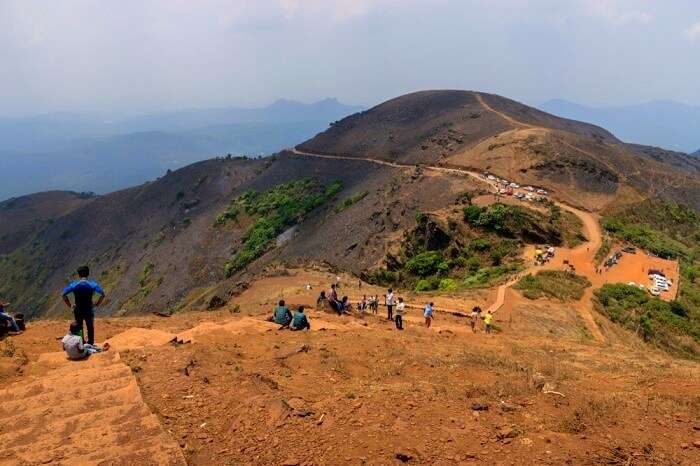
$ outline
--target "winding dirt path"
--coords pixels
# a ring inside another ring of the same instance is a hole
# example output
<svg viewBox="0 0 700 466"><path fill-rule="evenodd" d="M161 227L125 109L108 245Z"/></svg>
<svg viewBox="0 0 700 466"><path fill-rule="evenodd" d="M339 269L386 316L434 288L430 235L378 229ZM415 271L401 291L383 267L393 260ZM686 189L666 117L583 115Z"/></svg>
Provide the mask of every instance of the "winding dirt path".
<svg viewBox="0 0 700 466"><path fill-rule="evenodd" d="M577 269L577 273L581 274L594 283L596 278L594 260L595 253L602 243L602 235L595 215L554 200L557 206L577 216L582 222L585 235L588 241L569 251L577 258L576 264L587 264ZM582 300L574 304L575 307L592 336L598 342L604 342L605 338L593 318L592 307L593 288L589 287L585 292ZM355 161L362 161L379 165L402 169L415 169L416 165L389 161L368 157L359 157L311 153L293 148L291 152L296 155L327 159L337 159ZM496 183L486 179L478 173L466 169L452 168L430 165L421 165L423 169L437 172L471 177L489 185L497 192L498 188ZM507 289L514 285L522 275L536 272L544 268L532 265L516 277L498 287L495 302L488 308L493 312L498 311L504 304ZM494 110L485 103L479 94L475 94L480 103L487 109L502 116L518 126L530 126L513 119Z"/></svg>

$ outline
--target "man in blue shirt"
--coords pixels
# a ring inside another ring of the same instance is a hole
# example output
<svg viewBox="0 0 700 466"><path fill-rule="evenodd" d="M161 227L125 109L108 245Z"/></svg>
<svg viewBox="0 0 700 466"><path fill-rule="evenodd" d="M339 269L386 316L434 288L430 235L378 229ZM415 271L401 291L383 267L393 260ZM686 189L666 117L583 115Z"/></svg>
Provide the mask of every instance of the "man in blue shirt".
<svg viewBox="0 0 700 466"><path fill-rule="evenodd" d="M83 322L84 320L88 332L87 344L94 345L94 307L100 306L104 300L105 294L103 290L97 282L88 279L90 272L88 266L80 266L77 271L79 279L73 282L64 289L62 294L63 300L68 307L74 309L75 322L79 324L82 333ZM72 293L76 304L73 306L68 296ZM94 294L100 295L96 303L92 303Z"/></svg>
<svg viewBox="0 0 700 466"><path fill-rule="evenodd" d="M0 321L4 321L8 323L13 332L20 333L20 329L14 318L8 313L7 313L5 308L11 304L0 300Z"/></svg>

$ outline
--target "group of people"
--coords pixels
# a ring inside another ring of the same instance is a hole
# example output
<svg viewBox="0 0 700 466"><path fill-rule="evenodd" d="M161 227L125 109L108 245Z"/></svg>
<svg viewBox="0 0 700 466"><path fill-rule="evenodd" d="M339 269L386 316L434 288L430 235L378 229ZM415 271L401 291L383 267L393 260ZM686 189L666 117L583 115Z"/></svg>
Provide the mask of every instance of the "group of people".
<svg viewBox="0 0 700 466"><path fill-rule="evenodd" d="M398 330L404 330L403 319L406 308L406 304L403 298L395 295L393 289L389 288L384 296L384 304L387 310L387 319L394 322ZM331 308L339 314L349 312L349 301L347 295L339 300L337 291L338 287L338 280L332 285L327 297L325 291L321 291L320 295L317 301L317 306L326 300ZM472 331L476 332L478 327L478 321L483 320L486 333L492 333L493 327L493 315L490 309L482 316L482 310L479 306L475 306L470 314L470 324ZM379 303L379 295L363 295L362 300L357 303L357 310L361 316L366 312L369 311L376 315L378 311ZM423 307L424 324L426 328L430 328L435 315L433 302L430 302Z"/></svg>
<svg viewBox="0 0 700 466"><path fill-rule="evenodd" d="M70 283L62 292L62 298L66 306L73 311L75 321L70 324L68 332L62 339L62 346L68 358L72 360L79 360L86 359L92 354L108 350L110 345L106 342L103 347L94 344L94 324L95 308L100 306L105 298L105 292L97 282L89 279L90 271L86 265L77 268L78 279ZM87 342L84 338L83 323L87 330ZM95 295L100 296L95 303L93 300ZM70 300L70 294L74 299L74 305Z"/></svg>
<svg viewBox="0 0 700 466"><path fill-rule="evenodd" d="M304 311L305 309L303 305L298 306L294 315L286 305L284 300L280 300L277 306L274 308L271 320L272 321L281 326L280 329L289 329L293 331L310 330L311 326L308 318Z"/></svg>

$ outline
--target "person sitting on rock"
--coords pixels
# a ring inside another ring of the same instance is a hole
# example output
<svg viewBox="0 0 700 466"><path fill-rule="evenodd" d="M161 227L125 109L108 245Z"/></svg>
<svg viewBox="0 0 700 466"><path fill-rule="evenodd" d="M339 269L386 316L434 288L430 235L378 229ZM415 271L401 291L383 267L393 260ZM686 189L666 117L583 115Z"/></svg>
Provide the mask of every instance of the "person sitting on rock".
<svg viewBox="0 0 700 466"><path fill-rule="evenodd" d="M92 354L101 352L109 349L109 344L105 343L103 347L86 343L83 343L82 330L82 325L76 322L70 323L69 331L62 340L63 349L66 353L68 358L72 360L80 360L88 358Z"/></svg>
<svg viewBox="0 0 700 466"><path fill-rule="evenodd" d="M19 326L13 316L6 312L6 308L11 304L7 302L0 301L0 321L1 325L8 325L12 332L19 333L20 331Z"/></svg>
<svg viewBox="0 0 700 466"><path fill-rule="evenodd" d="M273 311L272 321L282 326L279 329L288 328L293 318L290 310L286 306L284 300L280 300L278 304Z"/></svg>
<svg viewBox="0 0 700 466"><path fill-rule="evenodd" d="M308 319L304 311L304 305L298 307L298 308L294 315L290 328L293 331L297 331L306 329L310 330L310 324Z"/></svg>
<svg viewBox="0 0 700 466"><path fill-rule="evenodd" d="M329 304L334 311L339 314L343 314L343 303L339 300L336 287L336 284L332 284L330 294L328 298Z"/></svg>

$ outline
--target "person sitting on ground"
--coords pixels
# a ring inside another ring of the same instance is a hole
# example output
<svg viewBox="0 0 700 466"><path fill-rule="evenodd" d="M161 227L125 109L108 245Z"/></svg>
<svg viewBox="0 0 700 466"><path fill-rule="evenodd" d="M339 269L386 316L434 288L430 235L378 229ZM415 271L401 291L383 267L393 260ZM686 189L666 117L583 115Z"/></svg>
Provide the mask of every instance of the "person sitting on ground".
<svg viewBox="0 0 700 466"><path fill-rule="evenodd" d="M487 334L491 334L492 332L493 315L490 309L488 310L487 310L485 315L484 318L485 327L485 331Z"/></svg>
<svg viewBox="0 0 700 466"><path fill-rule="evenodd" d="M103 302L105 298L105 293L98 283L88 279L90 272L88 266L84 265L78 268L77 272L79 279L71 283L63 290L62 297L64 302L67 307L73 309L75 321L80 325L81 335L84 321L87 328L87 344L94 345L94 317L95 307L99 307ZM68 296L72 292L75 302L75 306L72 305ZM93 298L96 293L100 296L95 304Z"/></svg>
<svg viewBox="0 0 700 466"><path fill-rule="evenodd" d="M12 332L16 333L20 333L20 328L13 316L8 313L6 309L11 304L8 302L4 302L0 300L0 322L4 325L8 325L11 329Z"/></svg>
<svg viewBox="0 0 700 466"><path fill-rule="evenodd" d="M433 318L433 302L431 302L425 306L424 311L425 324L426 328L430 328Z"/></svg>
<svg viewBox="0 0 700 466"><path fill-rule="evenodd" d="M72 360L80 360L88 358L92 354L101 352L109 349L109 344L105 343L102 347L86 343L83 343L82 330L82 326L77 321L70 324L69 330L62 340L63 349L66 353L67 357Z"/></svg>
<svg viewBox="0 0 700 466"><path fill-rule="evenodd" d="M348 296L343 296L340 302L340 311L337 313L341 314L350 312L350 307L351 307Z"/></svg>
<svg viewBox="0 0 700 466"><path fill-rule="evenodd" d="M331 307L336 313L341 314L343 311L342 303L338 298L338 296L335 284L332 284L330 294L328 298L329 303Z"/></svg>
<svg viewBox="0 0 700 466"><path fill-rule="evenodd" d="M399 296L395 312L395 320L396 328L399 330L403 330L403 321L402 316L404 312L405 308L405 304L403 298Z"/></svg>
<svg viewBox="0 0 700 466"><path fill-rule="evenodd" d="M293 318L290 310L286 306L284 300L280 300L278 304L273 311L273 321L278 324L281 325L280 329L287 328L290 324Z"/></svg>
<svg viewBox="0 0 700 466"><path fill-rule="evenodd" d="M325 302L329 301L328 300L326 296L326 292L325 291L321 291L316 303L318 308Z"/></svg>
<svg viewBox="0 0 700 466"><path fill-rule="evenodd" d="M298 308L294 315L290 328L293 331L299 331L305 329L310 330L310 324L308 319L304 311L304 305L298 307Z"/></svg>
<svg viewBox="0 0 700 466"><path fill-rule="evenodd" d="M481 308L478 306L474 306L470 314L470 325L473 332L476 333L478 320L481 312Z"/></svg>

